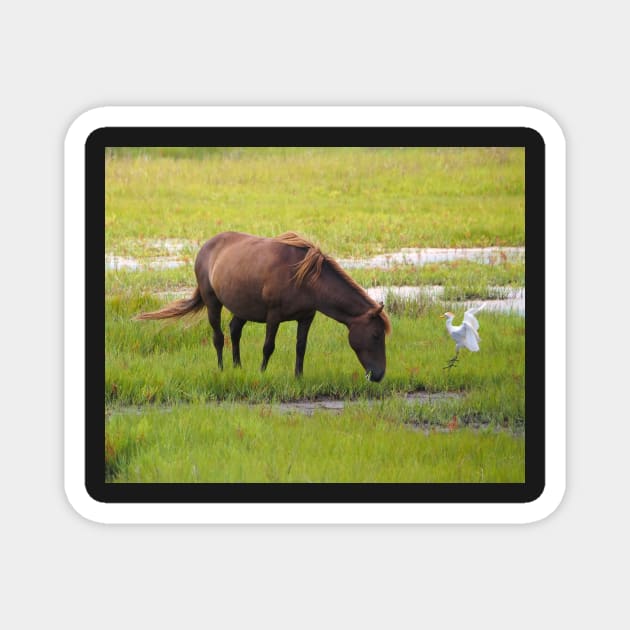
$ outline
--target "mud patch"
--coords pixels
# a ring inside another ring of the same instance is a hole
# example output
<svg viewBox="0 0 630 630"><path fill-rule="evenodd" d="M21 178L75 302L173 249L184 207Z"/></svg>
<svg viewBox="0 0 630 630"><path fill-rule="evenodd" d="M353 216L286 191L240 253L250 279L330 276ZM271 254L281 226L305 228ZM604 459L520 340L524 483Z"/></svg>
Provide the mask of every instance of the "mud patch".
<svg viewBox="0 0 630 630"><path fill-rule="evenodd" d="M365 404L370 407L375 405L382 401L373 399L345 400L329 397L321 397L313 399L302 399L277 403L253 402L248 405L254 409L260 409L264 416L265 409L288 414L295 413L311 416L317 411L323 410L337 415L352 405ZM424 403L434 403L449 400L463 398L464 394L459 392L437 392L415 391L388 397L387 400L403 400L410 404L419 402ZM129 413L140 414L146 411L147 407L127 406L118 408L111 408L106 411L106 421L112 415ZM173 409L171 405L151 406L152 411L158 410L168 414ZM224 401L208 402L207 407L213 407L232 404Z"/></svg>
<svg viewBox="0 0 630 630"><path fill-rule="evenodd" d="M470 418L463 417L446 424L431 423L430 421L406 421L404 424L411 430L417 432L421 432L428 436L435 433L449 433L463 429L469 429L475 431L492 431L495 433L509 433L515 436L521 436L525 433L524 422L517 422L514 427L508 424L500 425L486 419Z"/></svg>
<svg viewBox="0 0 630 630"><path fill-rule="evenodd" d="M280 403L276 405L271 405L271 407L276 409L283 413L301 413L305 415L313 415L315 411L324 410L339 413L344 410L346 404L344 401L331 399L329 400L303 401L295 401Z"/></svg>
<svg viewBox="0 0 630 630"><path fill-rule="evenodd" d="M313 400L306 400L290 401L271 405L272 409L276 409L282 413L300 413L311 416L316 411L322 410L338 414L350 406L358 403L355 401L347 401L330 398L320 398ZM392 399L401 399L411 404L416 402L433 403L451 399L463 398L463 394L455 392L443 392L431 393L423 391L417 392L412 392L399 396L393 396ZM368 399L361 402L371 407L380 401Z"/></svg>

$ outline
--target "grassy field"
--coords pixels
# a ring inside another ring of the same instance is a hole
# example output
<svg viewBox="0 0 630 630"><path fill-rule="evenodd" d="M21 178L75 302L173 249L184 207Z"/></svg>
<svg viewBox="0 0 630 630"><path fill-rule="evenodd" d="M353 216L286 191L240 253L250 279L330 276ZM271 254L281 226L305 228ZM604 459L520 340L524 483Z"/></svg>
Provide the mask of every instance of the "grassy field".
<svg viewBox="0 0 630 630"><path fill-rule="evenodd" d="M256 409L244 404L228 404L221 406L175 406L165 410L120 413L109 422L106 445L108 478L114 482L197 482L211 480L218 482L429 482L458 482L463 479L473 482L513 482L521 479L524 450L523 440L518 440L504 432L461 430L443 433L414 430L400 422L400 415L384 403L376 408L359 403L338 417L322 411L309 418L300 413L277 415L270 406Z"/></svg>
<svg viewBox="0 0 630 630"><path fill-rule="evenodd" d="M216 233L228 229L271 237L292 229L323 245L329 255L360 257L407 247L456 247L524 244L524 153L522 149L413 149L243 148L214 153L200 153L198 159L171 157L167 150L145 150L126 157L113 152L106 162L106 250L121 255L141 255L166 253L158 244L146 242L169 238L191 240L190 254L195 255L197 246Z"/></svg>
<svg viewBox="0 0 630 630"><path fill-rule="evenodd" d="M106 161L106 253L145 260L170 253L168 243L177 238L185 266L169 269L106 271L106 458L108 481L233 481L392 481L499 482L524 480L524 317L483 311L481 319L482 350L474 354L464 351L456 369L443 370L455 347L438 316L448 307L461 315L463 308L456 300L496 297L497 288L524 286L524 263L499 260L491 265L462 261L422 266L401 265L388 269L355 269L350 273L362 286L443 285L448 305L421 299L388 301L393 333L387 343L388 370L383 383L369 383L347 341L346 328L318 313L310 333L303 379L293 378L296 322L281 324L275 352L264 375L259 370L265 327L250 323L245 326L241 346L243 369L232 368L228 337L225 371L219 372L206 318L171 324L132 321L137 312L153 309L195 287L192 261L199 245L219 231L233 229L267 236L294 230L321 244L323 250L338 257L360 257L412 247L524 245L524 155L519 149L289 149L143 150L111 150ZM280 402L324 399L345 401L344 408L333 413L321 409L310 416L280 408ZM433 393L429 400L408 397L413 392ZM230 314L224 312L224 331Z"/></svg>

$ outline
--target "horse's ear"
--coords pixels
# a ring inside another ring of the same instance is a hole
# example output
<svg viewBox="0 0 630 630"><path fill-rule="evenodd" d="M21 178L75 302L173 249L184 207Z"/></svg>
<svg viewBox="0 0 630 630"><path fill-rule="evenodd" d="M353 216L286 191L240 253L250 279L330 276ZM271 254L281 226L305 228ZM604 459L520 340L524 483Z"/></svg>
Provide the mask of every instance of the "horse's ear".
<svg viewBox="0 0 630 630"><path fill-rule="evenodd" d="M380 315L380 314L383 310L384 306L383 302L380 302L378 306L374 307L370 312L371 317L376 317Z"/></svg>

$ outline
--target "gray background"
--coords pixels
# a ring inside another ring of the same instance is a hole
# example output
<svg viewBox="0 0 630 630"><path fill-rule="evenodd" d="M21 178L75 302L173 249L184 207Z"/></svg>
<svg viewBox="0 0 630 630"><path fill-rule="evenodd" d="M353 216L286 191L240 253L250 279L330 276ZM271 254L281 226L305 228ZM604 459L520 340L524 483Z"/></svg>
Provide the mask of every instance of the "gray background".
<svg viewBox="0 0 630 630"><path fill-rule="evenodd" d="M567 625L620 627L626 612L628 546L626 498L628 426L626 365L628 188L627 22L613 1L558 7L548 2L340 3L259 2L255 3L113 2L99 4L72 2L7 4L2 10L2 117L0 233L2 237L2 413L0 459L2 475L1 561L4 584L0 621L4 627L126 628L253 627L436 627L525 628ZM568 322L558 320L549 334L568 334L568 488L564 502L550 518L530 526L303 527L101 526L80 519L65 501L62 484L63 401L62 396L62 143L67 127L81 111L105 104L430 104L529 105L545 109L562 125L568 142Z"/></svg>

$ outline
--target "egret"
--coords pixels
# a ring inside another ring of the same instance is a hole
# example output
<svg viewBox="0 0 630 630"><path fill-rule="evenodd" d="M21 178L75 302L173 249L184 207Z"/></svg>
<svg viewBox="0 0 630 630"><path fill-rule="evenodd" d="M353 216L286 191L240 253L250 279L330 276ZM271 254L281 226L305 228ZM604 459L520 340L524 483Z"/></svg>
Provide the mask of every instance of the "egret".
<svg viewBox="0 0 630 630"><path fill-rule="evenodd" d="M451 368L455 365L458 359L458 355L461 348L466 348L471 351L475 352L479 351L479 344L480 338L477 332L479 328L479 323L475 316L475 314L484 308L485 304L481 304L480 306L471 308L465 311L463 322L460 326L454 326L452 322L455 315L451 312L447 312L439 317L446 319L446 327L448 332L456 344L456 349L455 356L450 359L444 369Z"/></svg>

